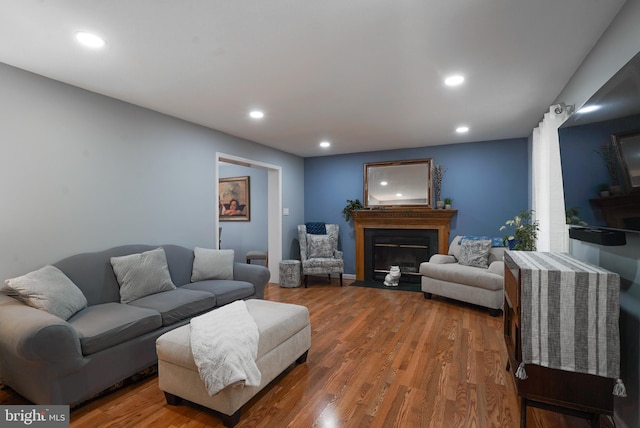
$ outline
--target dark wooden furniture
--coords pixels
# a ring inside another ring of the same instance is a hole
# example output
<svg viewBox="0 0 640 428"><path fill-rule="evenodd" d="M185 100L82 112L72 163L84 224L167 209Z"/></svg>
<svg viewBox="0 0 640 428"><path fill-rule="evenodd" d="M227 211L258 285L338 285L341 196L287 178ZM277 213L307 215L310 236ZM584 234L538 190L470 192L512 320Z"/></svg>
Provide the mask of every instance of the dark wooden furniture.
<svg viewBox="0 0 640 428"><path fill-rule="evenodd" d="M640 230L640 192L633 193L602 198L590 199L589 201L595 213L597 219L601 220L606 226L610 227L636 230Z"/></svg>
<svg viewBox="0 0 640 428"><path fill-rule="evenodd" d="M526 364L527 379L522 380L514 375L522 360L521 321L522 304L521 299L522 281L520 268L509 256L508 251L505 255L505 269L504 282L505 292L504 315L504 335L508 352L507 370L511 370L521 402L521 428L526 428L526 407L531 406L589 419L592 427L599 427L600 414L613 415L613 391L615 379L555 369L533 364Z"/></svg>

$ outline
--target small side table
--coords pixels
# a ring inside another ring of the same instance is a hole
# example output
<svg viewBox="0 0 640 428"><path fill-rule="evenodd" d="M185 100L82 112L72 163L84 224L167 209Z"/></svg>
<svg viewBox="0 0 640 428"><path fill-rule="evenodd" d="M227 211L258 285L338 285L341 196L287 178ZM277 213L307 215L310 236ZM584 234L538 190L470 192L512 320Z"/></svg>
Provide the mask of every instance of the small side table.
<svg viewBox="0 0 640 428"><path fill-rule="evenodd" d="M286 288L292 288L299 287L301 284L300 278L301 264L300 260L282 260L279 266L280 286Z"/></svg>

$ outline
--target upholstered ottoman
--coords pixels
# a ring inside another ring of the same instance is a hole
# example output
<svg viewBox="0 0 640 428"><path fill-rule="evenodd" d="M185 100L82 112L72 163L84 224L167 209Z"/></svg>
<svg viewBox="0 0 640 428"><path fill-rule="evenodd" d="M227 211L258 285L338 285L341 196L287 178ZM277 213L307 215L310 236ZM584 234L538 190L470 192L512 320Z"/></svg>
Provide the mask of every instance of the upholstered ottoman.
<svg viewBox="0 0 640 428"><path fill-rule="evenodd" d="M281 260L279 267L280 287L287 288L293 288L298 287L302 284L300 280L301 262L298 260Z"/></svg>
<svg viewBox="0 0 640 428"><path fill-rule="evenodd" d="M308 309L304 306L253 299L245 301L248 311L258 327L259 334L257 366L261 374L260 386L228 387L214 395L210 396L194 362L190 344L190 325L188 324L166 333L157 339L158 369L159 388L164 391L168 404L177 405L183 399L202 405L215 411L227 427L233 427L240 419L240 408L294 362L305 363L311 342L311 333Z"/></svg>

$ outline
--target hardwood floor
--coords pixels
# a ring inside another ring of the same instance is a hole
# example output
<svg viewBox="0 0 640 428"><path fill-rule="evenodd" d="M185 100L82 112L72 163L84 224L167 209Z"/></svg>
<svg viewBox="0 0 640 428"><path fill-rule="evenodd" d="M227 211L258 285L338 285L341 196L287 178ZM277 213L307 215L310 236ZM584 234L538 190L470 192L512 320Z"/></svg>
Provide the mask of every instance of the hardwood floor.
<svg viewBox="0 0 640 428"><path fill-rule="evenodd" d="M327 285L325 278L310 278L309 288L282 288L274 284L268 284L265 299L305 305L311 311L312 343L307 362L289 369L243 407L239 427L314 427L329 428L352 427L518 427L520 414L519 403L513 382L505 368L507 357L502 335L502 317L490 317L484 309L439 298L424 300L422 293L372 289L336 284ZM71 411L71 427L222 427L220 420L209 410L193 404L169 406L157 386L157 376L152 376ZM528 412L528 427L548 427L585 428L590 425L585 420L531 408ZM22 404L25 400L8 390L0 392L0 404ZM603 427L611 426L608 421L602 418Z"/></svg>

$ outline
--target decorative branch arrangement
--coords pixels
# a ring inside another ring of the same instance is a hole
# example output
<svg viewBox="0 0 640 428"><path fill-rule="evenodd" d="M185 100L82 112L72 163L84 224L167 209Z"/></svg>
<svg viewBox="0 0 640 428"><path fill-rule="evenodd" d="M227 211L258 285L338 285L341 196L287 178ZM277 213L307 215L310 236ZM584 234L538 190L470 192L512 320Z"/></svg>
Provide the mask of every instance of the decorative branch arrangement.
<svg viewBox="0 0 640 428"><path fill-rule="evenodd" d="M433 174L434 186L435 200L438 201L440 200L442 181L443 177L447 170L447 168L443 169L442 165L435 165Z"/></svg>
<svg viewBox="0 0 640 428"><path fill-rule="evenodd" d="M604 161L606 165L611 182L611 186L618 186L619 184L617 173L617 164L615 148L610 144L602 144L599 151L595 151Z"/></svg>

